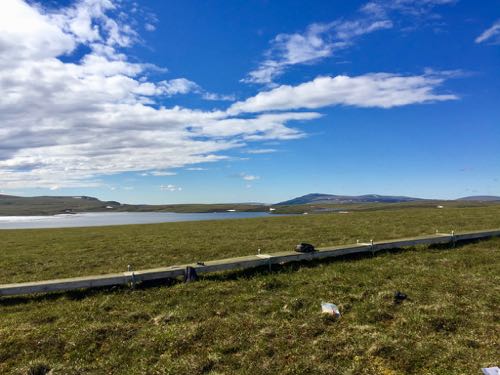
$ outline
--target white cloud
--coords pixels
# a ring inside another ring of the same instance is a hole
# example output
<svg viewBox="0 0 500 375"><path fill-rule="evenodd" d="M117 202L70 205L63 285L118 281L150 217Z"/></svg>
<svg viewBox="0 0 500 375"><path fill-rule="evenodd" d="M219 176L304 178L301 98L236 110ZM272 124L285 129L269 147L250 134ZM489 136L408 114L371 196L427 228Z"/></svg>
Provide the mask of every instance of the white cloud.
<svg viewBox="0 0 500 375"><path fill-rule="evenodd" d="M202 89L194 82L184 78L180 78L178 79L174 79L166 81L161 81L158 85L160 92L170 96L178 94L186 94L192 92L198 92Z"/></svg>
<svg viewBox="0 0 500 375"><path fill-rule="evenodd" d="M500 20L497 20L493 25L482 33L475 39L475 43L482 43L487 41L491 41L494 44L500 44Z"/></svg>
<svg viewBox="0 0 500 375"><path fill-rule="evenodd" d="M402 14L420 18L434 18L439 17L437 14L433 13L434 8L438 6L455 4L458 0L373 0L365 4L361 9L362 12L379 17L386 17L389 13L394 11Z"/></svg>
<svg viewBox="0 0 500 375"><path fill-rule="evenodd" d="M208 170L207 168L197 167L190 167L186 168L186 170L191 171L203 171Z"/></svg>
<svg viewBox="0 0 500 375"><path fill-rule="evenodd" d="M269 148L267 149L254 149L246 151L246 153L251 154L264 154L273 153L277 151L278 150L274 149Z"/></svg>
<svg viewBox="0 0 500 375"><path fill-rule="evenodd" d="M288 34L284 33L278 35L272 40L270 49L265 52L265 59L241 81L241 82L264 84L272 87L277 85L273 81L281 75L291 66L299 64L311 64L333 55L338 51L352 45L359 37L380 30L393 28L394 24L391 13L410 15L419 19L437 17L432 11L434 7L440 5L453 4L457 0L375 0L367 3L361 7L359 13L351 19L341 19L326 23L314 23L308 26L305 31Z"/></svg>
<svg viewBox="0 0 500 375"><path fill-rule="evenodd" d="M172 184L167 184L169 185L160 185L160 190L163 191L175 192L176 191L182 191L182 188Z"/></svg>
<svg viewBox="0 0 500 375"><path fill-rule="evenodd" d="M172 176L178 174L174 172L164 171L153 171L152 170L151 175L156 176Z"/></svg>
<svg viewBox="0 0 500 375"><path fill-rule="evenodd" d="M295 86L283 85L266 92L261 92L255 96L233 104L227 112L234 114L282 110L294 110L303 108L314 109L327 106L346 105L361 107L373 107L388 108L412 104L451 100L458 99L454 94L436 94L435 89L443 82L444 78L437 75L406 76L384 73L376 73L353 77L345 76L327 77L318 77L311 81Z"/></svg>
<svg viewBox="0 0 500 375"><path fill-rule="evenodd" d="M135 42L138 38L137 34L129 25L108 16L106 12L117 9L111 0L78 0L74 6L65 8L59 12L48 12L51 21L60 27L66 33L73 35L77 43L90 43L94 42L101 43L108 46L118 46L122 47L129 46ZM20 0L5 0L10 3L11 1L20 2Z"/></svg>
<svg viewBox="0 0 500 375"><path fill-rule="evenodd" d="M206 92L205 91L202 95L202 98L206 100L213 101L233 101L236 99L235 95L230 94L226 95L214 93Z"/></svg>
<svg viewBox="0 0 500 375"><path fill-rule="evenodd" d="M138 175L143 176L170 176L177 175L177 173L176 172L166 171L152 171L150 172L143 172Z"/></svg>
<svg viewBox="0 0 500 375"><path fill-rule="evenodd" d="M156 30L156 26L150 23L146 23L144 26L144 28L148 31L154 31Z"/></svg>
<svg viewBox="0 0 500 375"><path fill-rule="evenodd" d="M133 44L137 36L128 24L114 20L107 12L122 13L108 0L83 0L68 8L49 11L40 6L31 6L20 0L1 0L0 5L0 89L2 95L0 102L0 189L13 189L21 187L102 187L101 176L130 171L160 171L225 159L224 151L245 145L246 141L294 139L303 136L302 132L287 126L288 121L313 119L321 115L315 113L297 114L284 114L279 117L260 116L239 118L222 111L205 111L178 107L166 108L155 104L158 97L199 91L199 95L208 94L192 81L183 78L154 82L147 79L147 70L156 68L149 65L129 61L121 48ZM66 57L81 46L86 46L79 51L88 51L77 61L68 62Z"/></svg>
<svg viewBox="0 0 500 375"><path fill-rule="evenodd" d="M261 114L255 117L238 118L234 117L212 121L208 121L202 124L195 125L191 129L193 133L217 138L222 137L232 137L239 136L244 140L265 140L278 139L283 140L300 138L304 136L302 132L283 124L293 121L311 120L321 117L321 114L314 112L287 112L278 114ZM241 143L233 146L244 146Z"/></svg>
<svg viewBox="0 0 500 375"><path fill-rule="evenodd" d="M248 181L252 181L259 180L260 178L260 176L247 174L245 173L241 173L240 176L243 180Z"/></svg>
<svg viewBox="0 0 500 375"><path fill-rule="evenodd" d="M272 84L273 80L284 72L287 67L298 64L308 64L332 55L334 51L348 46L354 38L374 31L380 29L392 27L392 23L387 20L374 20L365 18L354 21L337 21L326 24L314 23L308 26L304 33L284 34L277 35L271 43L271 49L266 53L269 57L261 63L257 69L250 72L243 82L251 83Z"/></svg>

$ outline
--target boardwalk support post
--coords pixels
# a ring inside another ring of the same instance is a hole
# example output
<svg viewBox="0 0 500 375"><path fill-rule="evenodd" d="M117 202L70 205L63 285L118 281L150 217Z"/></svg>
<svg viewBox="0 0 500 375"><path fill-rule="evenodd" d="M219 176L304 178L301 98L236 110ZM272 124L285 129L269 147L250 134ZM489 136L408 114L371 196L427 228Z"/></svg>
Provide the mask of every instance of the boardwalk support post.
<svg viewBox="0 0 500 375"><path fill-rule="evenodd" d="M136 285L136 281L135 272L132 272L131 277L131 288L134 289L135 289Z"/></svg>
<svg viewBox="0 0 500 375"><path fill-rule="evenodd" d="M195 268L190 266L185 267L184 280L187 283L198 280L198 276Z"/></svg>

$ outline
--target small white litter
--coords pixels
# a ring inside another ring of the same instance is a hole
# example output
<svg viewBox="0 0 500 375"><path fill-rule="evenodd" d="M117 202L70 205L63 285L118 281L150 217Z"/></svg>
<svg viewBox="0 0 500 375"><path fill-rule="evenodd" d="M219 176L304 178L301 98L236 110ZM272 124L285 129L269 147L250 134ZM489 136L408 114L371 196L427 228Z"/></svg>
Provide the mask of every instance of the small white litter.
<svg viewBox="0 0 500 375"><path fill-rule="evenodd" d="M331 315L336 317L339 318L341 314L338 308L335 304L331 303L322 302L321 305L322 309L322 313Z"/></svg>
<svg viewBox="0 0 500 375"><path fill-rule="evenodd" d="M489 368L483 368L481 369L484 375L500 375L500 368L498 367L491 367Z"/></svg>

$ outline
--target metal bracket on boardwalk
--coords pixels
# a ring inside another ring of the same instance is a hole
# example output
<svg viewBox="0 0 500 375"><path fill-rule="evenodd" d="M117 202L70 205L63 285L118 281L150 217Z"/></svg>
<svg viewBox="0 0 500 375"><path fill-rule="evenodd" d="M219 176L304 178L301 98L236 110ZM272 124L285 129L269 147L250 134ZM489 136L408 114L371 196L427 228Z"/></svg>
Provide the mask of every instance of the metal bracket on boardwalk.
<svg viewBox="0 0 500 375"><path fill-rule="evenodd" d="M127 265L127 273L129 273L130 279L129 285L131 289L135 289L136 285L136 278L135 273L132 269L132 267L131 265Z"/></svg>
<svg viewBox="0 0 500 375"><path fill-rule="evenodd" d="M272 256L268 254L261 254L259 248L259 251L257 255L255 255L259 258L266 259L268 259L268 268L269 272L272 272L272 262L271 260Z"/></svg>
<svg viewBox="0 0 500 375"><path fill-rule="evenodd" d="M370 251L373 257L375 253L374 244L374 240L372 239L371 238L370 242L360 242L358 239L356 243L358 245L367 246L371 247L370 248L369 252Z"/></svg>

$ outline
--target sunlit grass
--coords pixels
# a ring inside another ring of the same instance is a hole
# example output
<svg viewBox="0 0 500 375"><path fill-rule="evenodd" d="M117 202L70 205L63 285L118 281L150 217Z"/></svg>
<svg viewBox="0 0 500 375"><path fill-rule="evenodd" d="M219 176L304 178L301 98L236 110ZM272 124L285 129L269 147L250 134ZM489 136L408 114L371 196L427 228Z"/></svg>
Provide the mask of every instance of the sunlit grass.
<svg viewBox="0 0 500 375"><path fill-rule="evenodd" d="M499 238L460 246L454 249L421 247L375 256L291 265L268 272L264 269L207 276L194 283L151 286L134 290L119 288L0 299L0 373L23 373L36 368L51 368L54 374L400 374L460 374L479 373L480 367L496 365L500 355L497 343L499 292ZM356 240L394 238L440 231L500 228L500 211L498 207L443 210L413 209L342 215L326 215L213 222L185 223L97 228L0 231L2 282L6 282L121 270L131 263L138 268L252 253L259 247L267 251L289 249L299 241L308 241L318 246L352 242ZM322 301L337 303L343 316L338 320L329 319L320 314ZM408 294L408 299L399 304L393 303L393 293L398 290Z"/></svg>

